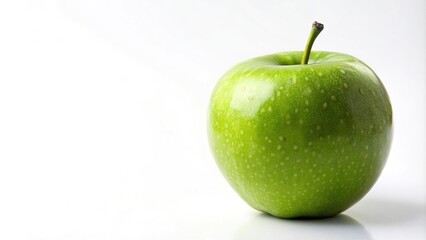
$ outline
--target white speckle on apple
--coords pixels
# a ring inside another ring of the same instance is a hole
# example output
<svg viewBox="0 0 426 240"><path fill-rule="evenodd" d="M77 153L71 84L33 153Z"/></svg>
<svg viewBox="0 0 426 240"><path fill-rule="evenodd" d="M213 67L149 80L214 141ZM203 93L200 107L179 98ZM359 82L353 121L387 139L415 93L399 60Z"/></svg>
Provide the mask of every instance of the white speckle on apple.
<svg viewBox="0 0 426 240"><path fill-rule="evenodd" d="M272 112L272 107L270 105L268 108L269 113L270 112Z"/></svg>
<svg viewBox="0 0 426 240"><path fill-rule="evenodd" d="M292 121L288 120L286 121L287 125L290 125L292 123L290 122Z"/></svg>
<svg viewBox="0 0 426 240"><path fill-rule="evenodd" d="M348 88L348 84L346 82L344 83L343 84L344 88Z"/></svg>
<svg viewBox="0 0 426 240"><path fill-rule="evenodd" d="M309 80L309 78L307 77L305 77L305 80Z"/></svg>
<svg viewBox="0 0 426 240"><path fill-rule="evenodd" d="M279 150L283 147L280 145L279 145L277 146L277 150Z"/></svg>
<svg viewBox="0 0 426 240"><path fill-rule="evenodd" d="M324 109L327 108L328 105L327 102L324 102L323 107Z"/></svg>
<svg viewBox="0 0 426 240"><path fill-rule="evenodd" d="M323 76L323 75L320 71L318 74L319 76Z"/></svg>
<svg viewBox="0 0 426 240"><path fill-rule="evenodd" d="M308 94L312 93L312 89L308 87L309 88L306 88L303 92L304 95L310 95Z"/></svg>
<svg viewBox="0 0 426 240"><path fill-rule="evenodd" d="M284 137L283 139L283 136L279 136L279 140L282 141L283 141Z"/></svg>
<svg viewBox="0 0 426 240"><path fill-rule="evenodd" d="M297 108L293 111L297 114L299 110L298 108Z"/></svg>
<svg viewBox="0 0 426 240"><path fill-rule="evenodd" d="M305 100L305 105L309 105L309 101L307 100Z"/></svg>
<svg viewBox="0 0 426 240"><path fill-rule="evenodd" d="M310 140L308 143L309 146L312 146L312 142Z"/></svg>
<svg viewBox="0 0 426 240"><path fill-rule="evenodd" d="M317 125L316 129L318 132L321 128L321 126L319 125Z"/></svg>
<svg viewBox="0 0 426 240"><path fill-rule="evenodd" d="M281 95L281 91L277 91L276 95L279 96Z"/></svg>
<svg viewBox="0 0 426 240"><path fill-rule="evenodd" d="M291 84L295 84L297 81L297 80L296 77L292 78L291 82L293 83Z"/></svg>
<svg viewBox="0 0 426 240"><path fill-rule="evenodd" d="M300 125L303 125L304 121L303 123L303 119L300 119L299 122Z"/></svg>
<svg viewBox="0 0 426 240"><path fill-rule="evenodd" d="M297 144L296 146L295 144L293 147L294 150L297 150L298 148Z"/></svg>
<svg viewBox="0 0 426 240"><path fill-rule="evenodd" d="M344 74L346 74L345 70L341 69L340 68L340 72Z"/></svg>
<svg viewBox="0 0 426 240"><path fill-rule="evenodd" d="M333 94L333 96L331 96L331 100L334 101L336 100L336 98Z"/></svg>

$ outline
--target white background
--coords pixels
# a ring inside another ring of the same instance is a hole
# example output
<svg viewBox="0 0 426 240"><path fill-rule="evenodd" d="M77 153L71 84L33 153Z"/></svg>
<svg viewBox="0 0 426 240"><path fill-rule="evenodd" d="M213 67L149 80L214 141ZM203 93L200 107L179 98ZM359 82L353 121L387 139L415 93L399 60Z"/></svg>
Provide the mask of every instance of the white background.
<svg viewBox="0 0 426 240"><path fill-rule="evenodd" d="M284 239L426 239L426 186L425 182L426 114L426 2L422 0L295 1L227 0L208 1L182 0L145 1L127 0L106 1L70 0L54 1L0 1L0 239ZM387 88L393 104L395 127L393 146L386 168L376 185L362 201L336 218L311 221L280 220L260 214L246 205L231 189L221 175L209 151L206 134L206 114L210 94L216 82L225 71L242 60L279 51L303 50L313 19L325 23L325 29L314 44L314 49L349 53L361 59L373 68Z"/></svg>

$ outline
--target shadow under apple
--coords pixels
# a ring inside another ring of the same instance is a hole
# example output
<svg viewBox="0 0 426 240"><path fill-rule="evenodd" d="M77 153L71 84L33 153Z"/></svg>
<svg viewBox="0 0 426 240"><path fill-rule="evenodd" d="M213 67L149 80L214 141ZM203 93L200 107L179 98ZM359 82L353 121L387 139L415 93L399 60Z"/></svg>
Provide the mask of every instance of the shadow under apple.
<svg viewBox="0 0 426 240"><path fill-rule="evenodd" d="M408 223L416 221L424 221L426 224L426 206L419 203L404 201L405 200L387 199L374 199L368 198L362 200L354 206L344 213L359 219L363 224L370 225L388 225L397 224Z"/></svg>
<svg viewBox="0 0 426 240"><path fill-rule="evenodd" d="M345 239L349 236L355 239L372 239L368 231L356 220L344 214L341 214L335 217L318 219L280 219L264 213L260 213L255 215L238 229L235 234L235 239L245 239L249 240L266 239L272 240L277 239L304 239L326 239L330 240L337 239Z"/></svg>

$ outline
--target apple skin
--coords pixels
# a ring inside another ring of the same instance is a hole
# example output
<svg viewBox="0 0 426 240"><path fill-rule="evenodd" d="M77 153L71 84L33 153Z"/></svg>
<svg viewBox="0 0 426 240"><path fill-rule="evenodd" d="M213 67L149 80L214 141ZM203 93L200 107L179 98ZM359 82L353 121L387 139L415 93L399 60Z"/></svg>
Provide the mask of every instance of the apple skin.
<svg viewBox="0 0 426 240"><path fill-rule="evenodd" d="M392 139L392 109L388 95L383 85L375 73L364 63L349 55L339 53L312 51L308 65L300 65L303 52L285 52L251 59L236 66L226 73L217 84L212 94L208 114L208 136L211 149L218 166L229 183L244 200L255 209L282 218L319 217L328 217L336 215L349 208L363 197L372 187L378 178L386 162Z"/></svg>

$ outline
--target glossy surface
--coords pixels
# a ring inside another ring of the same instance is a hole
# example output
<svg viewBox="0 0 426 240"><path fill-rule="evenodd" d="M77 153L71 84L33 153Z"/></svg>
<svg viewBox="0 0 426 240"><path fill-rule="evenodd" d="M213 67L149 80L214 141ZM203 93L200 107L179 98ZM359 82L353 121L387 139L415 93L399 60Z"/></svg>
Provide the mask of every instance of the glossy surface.
<svg viewBox="0 0 426 240"><path fill-rule="evenodd" d="M365 195L377 180L385 164L389 150L392 136L392 111L388 96L382 84L372 70L354 57L338 53L312 52L309 65L299 65L302 52L286 52L252 59L242 63L233 68L221 78L212 95L209 113L209 138L212 151L219 167L231 185L247 203L254 208L279 217L318 217L335 215L347 209Z"/></svg>

